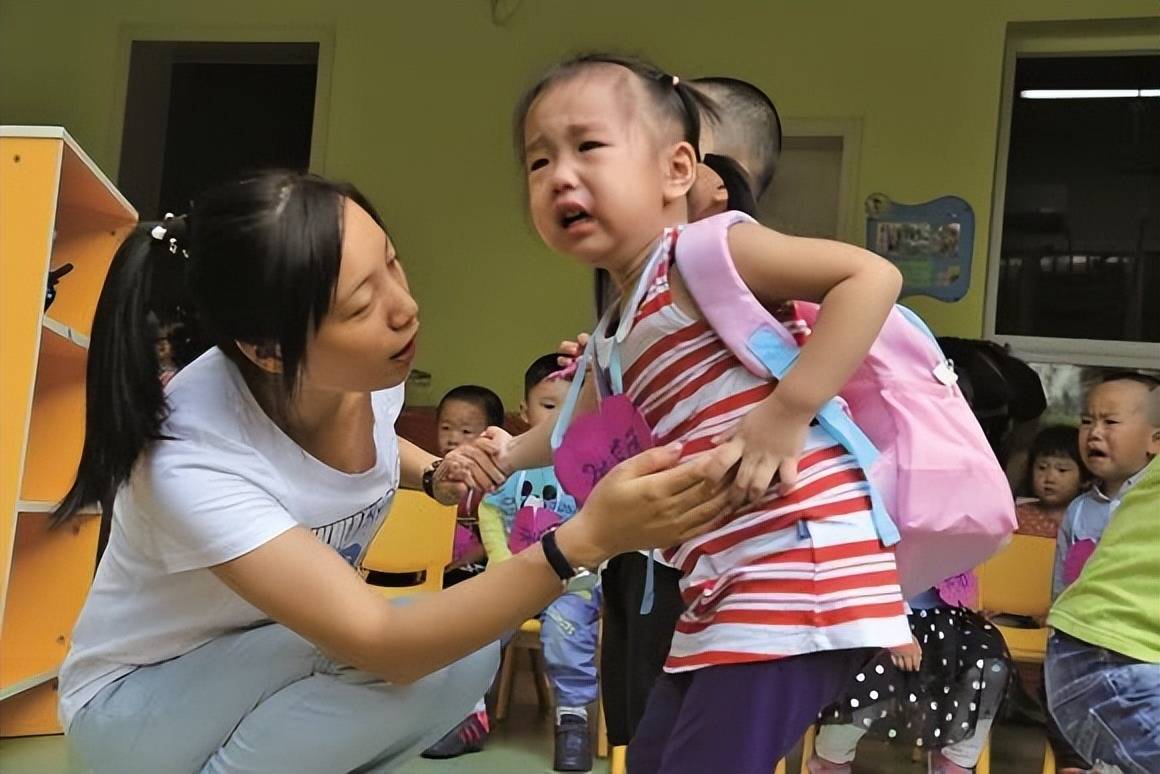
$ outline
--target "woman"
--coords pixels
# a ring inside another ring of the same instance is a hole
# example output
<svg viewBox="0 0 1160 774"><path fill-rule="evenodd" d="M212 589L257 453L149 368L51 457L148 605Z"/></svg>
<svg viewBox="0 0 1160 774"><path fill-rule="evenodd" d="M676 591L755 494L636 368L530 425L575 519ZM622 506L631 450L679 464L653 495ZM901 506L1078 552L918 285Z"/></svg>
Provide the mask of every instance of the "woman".
<svg viewBox="0 0 1160 774"><path fill-rule="evenodd" d="M85 447L75 483L56 513L58 522L95 503L111 515L111 535L60 675L61 716L71 740L94 772L381 772L418 753L465 715L495 673L498 636L540 610L563 590L562 578L626 550L671 544L710 527L725 497L694 465L675 468L679 449L657 449L621 465L574 519L544 542L479 578L406 605L392 605L366 586L355 569L399 486L425 489L443 503L455 502L467 486L488 490L504 476L478 448L461 449L441 461L396 437L393 428L420 325L394 246L372 207L354 188L311 176L277 172L249 177L212 190L199 199L189 216L140 227L115 255L95 316L89 360ZM195 307L216 345L161 389L148 321L149 285L158 261L185 260Z"/></svg>

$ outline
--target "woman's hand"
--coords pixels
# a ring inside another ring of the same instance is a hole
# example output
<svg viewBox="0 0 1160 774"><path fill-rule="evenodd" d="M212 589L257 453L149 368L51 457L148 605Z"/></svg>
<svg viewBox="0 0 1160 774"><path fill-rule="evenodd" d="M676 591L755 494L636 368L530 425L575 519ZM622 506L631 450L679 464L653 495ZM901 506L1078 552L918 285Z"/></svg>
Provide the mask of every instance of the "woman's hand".
<svg viewBox="0 0 1160 774"><path fill-rule="evenodd" d="M678 443L648 450L619 464L599 482L579 512L556 531L561 550L573 565L591 568L616 555L634 550L669 547L700 535L716 527L727 513L728 479L720 481L710 479L703 461L679 465L681 448Z"/></svg>
<svg viewBox="0 0 1160 774"><path fill-rule="evenodd" d="M917 672L921 665L922 653L921 648L916 638L912 637L912 641L908 644L890 649L892 661L897 668L903 671L913 672Z"/></svg>
<svg viewBox="0 0 1160 774"><path fill-rule="evenodd" d="M764 497L775 475L780 476L779 493L784 494L792 489L798 479L797 463L802 453L813 416L804 412L792 409L779 400L776 391L750 411L732 430L713 439L719 446L706 457L709 475L715 480L722 480L736 466L736 472L730 492L730 505L735 508L747 503L756 503Z"/></svg>

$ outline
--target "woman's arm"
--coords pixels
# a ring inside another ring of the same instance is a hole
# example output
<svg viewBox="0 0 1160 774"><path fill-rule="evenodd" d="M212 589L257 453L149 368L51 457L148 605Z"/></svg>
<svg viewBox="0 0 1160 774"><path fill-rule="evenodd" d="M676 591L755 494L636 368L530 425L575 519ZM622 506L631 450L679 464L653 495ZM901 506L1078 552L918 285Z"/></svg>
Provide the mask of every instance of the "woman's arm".
<svg viewBox="0 0 1160 774"><path fill-rule="evenodd" d="M234 592L339 660L393 682L411 682L473 652L544 608L564 587L538 546L528 549L487 572L439 593L414 597L411 604L396 606L378 594L336 553L303 528L293 528L241 557L211 568ZM573 565L592 568L613 555L640 548L674 545L713 528L725 511L724 487L708 482L702 464L677 465L681 447L672 445L647 451L619 465L596 488L582 510L556 531L559 548Z"/></svg>
<svg viewBox="0 0 1160 774"><path fill-rule="evenodd" d="M405 489L420 490L422 486L422 474L439 458L402 437L398 438L400 462L400 486Z"/></svg>

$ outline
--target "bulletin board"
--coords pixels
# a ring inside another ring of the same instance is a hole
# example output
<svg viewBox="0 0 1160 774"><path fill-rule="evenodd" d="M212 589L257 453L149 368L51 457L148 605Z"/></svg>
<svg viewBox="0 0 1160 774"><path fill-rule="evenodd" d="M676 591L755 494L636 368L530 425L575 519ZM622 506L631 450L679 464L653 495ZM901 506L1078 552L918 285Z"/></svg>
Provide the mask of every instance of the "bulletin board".
<svg viewBox="0 0 1160 774"><path fill-rule="evenodd" d="M960 300L966 293L969 286L975 227L974 213L970 205L960 197L946 196L918 204L895 203L887 194L875 193L866 199L867 216L866 239L867 248L891 261L902 273L904 281L902 296L923 295L950 302Z"/></svg>

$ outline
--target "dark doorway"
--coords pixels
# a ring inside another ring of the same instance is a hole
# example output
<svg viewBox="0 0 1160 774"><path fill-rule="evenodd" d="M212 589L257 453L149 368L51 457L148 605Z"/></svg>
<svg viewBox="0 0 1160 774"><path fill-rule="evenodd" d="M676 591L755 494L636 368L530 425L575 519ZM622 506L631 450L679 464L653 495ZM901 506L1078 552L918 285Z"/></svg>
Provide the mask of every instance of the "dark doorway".
<svg viewBox="0 0 1160 774"><path fill-rule="evenodd" d="M268 167L280 167L301 170L309 168L319 50L318 43L231 43L167 41L134 41L132 45L118 185L145 220L157 218L167 212L185 213L192 198L207 187L244 171Z"/></svg>

